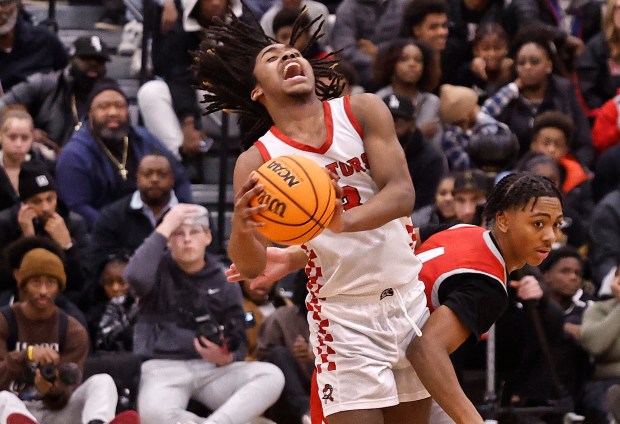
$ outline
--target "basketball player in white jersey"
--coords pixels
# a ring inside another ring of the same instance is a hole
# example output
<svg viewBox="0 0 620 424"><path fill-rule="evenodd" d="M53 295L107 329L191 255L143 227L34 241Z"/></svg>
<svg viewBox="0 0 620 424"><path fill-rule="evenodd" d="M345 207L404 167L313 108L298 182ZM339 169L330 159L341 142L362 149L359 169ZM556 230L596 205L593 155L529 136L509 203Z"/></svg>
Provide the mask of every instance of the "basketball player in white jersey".
<svg viewBox="0 0 620 424"><path fill-rule="evenodd" d="M245 114L242 124L251 127L247 134L254 143L239 157L234 172L235 205L228 251L237 272L247 278L253 278L266 271L285 273L305 267L309 279L307 305L318 383L323 409L329 424L422 423L428 420L430 398L405 355L405 349L429 316L423 287L417 278L421 265L413 252L415 237L410 218L415 195L402 150L397 139L390 112L380 98L370 94L324 100L338 94L340 86L329 61L309 63L296 48L274 43L261 32L245 25L232 16L229 21L210 31L198 54L199 78L212 93L204 98L212 103L206 110L231 109ZM261 224L253 219L265 206L250 207L250 200L264 189L252 173L266 161L283 154L295 154L309 157L337 176L341 195L335 216L327 230L303 246L267 252L268 242L256 230ZM315 75L327 78L327 83L315 80ZM284 261L274 267L274 258Z"/></svg>

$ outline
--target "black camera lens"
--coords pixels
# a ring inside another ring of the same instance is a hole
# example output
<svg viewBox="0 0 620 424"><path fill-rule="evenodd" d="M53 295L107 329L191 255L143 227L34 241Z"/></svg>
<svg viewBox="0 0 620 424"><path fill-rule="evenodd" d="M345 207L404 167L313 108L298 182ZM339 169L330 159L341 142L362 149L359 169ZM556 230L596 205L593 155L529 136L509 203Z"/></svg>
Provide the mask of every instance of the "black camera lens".
<svg viewBox="0 0 620 424"><path fill-rule="evenodd" d="M56 380L56 368L55 366L51 364L46 364L48 365L39 365L39 370L42 377L46 380L52 383Z"/></svg>

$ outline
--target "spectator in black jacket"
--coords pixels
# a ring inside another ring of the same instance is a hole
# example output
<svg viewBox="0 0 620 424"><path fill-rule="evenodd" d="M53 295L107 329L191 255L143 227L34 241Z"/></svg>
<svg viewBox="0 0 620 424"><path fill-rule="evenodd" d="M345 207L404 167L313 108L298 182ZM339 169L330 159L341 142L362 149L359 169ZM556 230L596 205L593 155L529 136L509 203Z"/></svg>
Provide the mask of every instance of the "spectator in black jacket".
<svg viewBox="0 0 620 424"><path fill-rule="evenodd" d="M35 141L52 141L56 147L62 147L75 130L79 128L84 117L88 111L88 96L95 82L106 75L106 62L110 60L105 43L97 36L83 36L76 39L71 50L72 56L69 64L65 69L52 72L39 72L29 76L26 80L6 91L4 96L0 98L0 112L8 105L18 103L24 105L33 117L36 129L35 134Z"/></svg>
<svg viewBox="0 0 620 424"><path fill-rule="evenodd" d="M67 63L67 54L61 42L56 35L50 32L47 28L40 26L35 26L28 21L24 13L20 12L21 0L6 0L2 2L3 8L0 14L0 81L5 92L18 83L25 80L29 75L38 72L57 70L64 68Z"/></svg>
<svg viewBox="0 0 620 424"><path fill-rule="evenodd" d="M91 236L90 249L88 257L88 269L92 276L98 273L109 256L122 252L133 253L161 221L166 212L179 202L173 190L175 181L170 163L166 157L155 153L151 153L142 158L139 164L136 179L137 189L134 193L130 194L103 208L100 216L96 222Z"/></svg>
<svg viewBox="0 0 620 424"><path fill-rule="evenodd" d="M0 212L0 246L5 247L12 242L24 237L41 236L54 240L64 251L67 276L67 285L65 295L74 301L79 300L79 296L84 280L82 264L87 243L86 225L80 216L69 211L57 198L55 181L51 174L38 164L26 163L22 168L19 175L19 182L20 202L11 208ZM4 258L0 258L0 277L3 285L1 289L13 289L16 285L10 265L4 262Z"/></svg>

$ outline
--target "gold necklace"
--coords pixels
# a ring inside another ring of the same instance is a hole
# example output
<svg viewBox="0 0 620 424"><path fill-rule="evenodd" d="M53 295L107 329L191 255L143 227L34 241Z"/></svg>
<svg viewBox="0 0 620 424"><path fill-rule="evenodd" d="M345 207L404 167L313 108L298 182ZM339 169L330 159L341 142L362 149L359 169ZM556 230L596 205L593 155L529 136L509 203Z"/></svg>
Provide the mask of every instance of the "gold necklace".
<svg viewBox="0 0 620 424"><path fill-rule="evenodd" d="M127 180L128 172L126 168L126 164L128 155L128 136L125 136L123 142L124 140L124 146L122 156L122 161L119 162L105 144L98 138L97 139L105 154L110 160L118 169L121 178L125 181Z"/></svg>

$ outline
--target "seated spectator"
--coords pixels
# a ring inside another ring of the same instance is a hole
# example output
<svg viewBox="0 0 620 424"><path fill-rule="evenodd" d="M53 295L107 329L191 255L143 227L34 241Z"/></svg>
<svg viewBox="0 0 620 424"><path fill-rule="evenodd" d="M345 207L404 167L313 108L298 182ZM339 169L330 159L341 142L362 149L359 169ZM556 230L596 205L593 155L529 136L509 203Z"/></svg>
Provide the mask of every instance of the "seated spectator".
<svg viewBox="0 0 620 424"><path fill-rule="evenodd" d="M477 93L479 104L483 104L485 100L512 79L512 73L513 61L507 56L510 42L508 36L501 25L495 22L487 22L477 27L472 43L473 59L462 65L455 79L455 84L471 88Z"/></svg>
<svg viewBox="0 0 620 424"><path fill-rule="evenodd" d="M224 422L245 423L263 413L280 395L284 382L282 372L273 365L255 361L245 362L246 344L244 314L239 286L227 282L221 262L211 255L206 255L206 248L212 241L207 211L199 205L179 204L171 209L154 231L135 252L123 274L140 300L140 308L134 334L134 352L144 357L138 401L138 410L144 424L184 422ZM190 399L200 401L213 412L207 420L185 410Z"/></svg>
<svg viewBox="0 0 620 424"><path fill-rule="evenodd" d="M571 356L565 356L565 320L563 308L550 299L541 288L542 277L538 269L533 267L527 267L510 275L508 291L508 307L504 314L496 324L496 351L498 379L502 388L501 405L515 408L556 405L559 400L575 403L577 395L574 390L575 374L579 374L579 365L572 362ZM537 418L535 422L560 423L564 413L550 412Z"/></svg>
<svg viewBox="0 0 620 424"><path fill-rule="evenodd" d="M581 345L594 357L594 372L591 380L585 388L584 401L585 413L589 422L600 423L607 423L612 404L608 404L606 393L614 384L620 384L620 271L616 271L610 284L611 298L593 303L586 310L583 317L580 336ZM618 405L614 405L615 411Z"/></svg>
<svg viewBox="0 0 620 424"><path fill-rule="evenodd" d="M161 221L170 208L178 204L178 200L173 189L175 182L172 166L168 157L154 151L145 155L139 163L136 178L137 190L110 204L101 209L101 213L94 226L90 241L90 249L87 260L87 267L91 274L99 274L104 261L109 257L120 252L125 252L130 255L139 247Z"/></svg>
<svg viewBox="0 0 620 424"><path fill-rule="evenodd" d="M50 155L51 151L38 143L34 143L34 131L32 117L27 112L16 105L5 109L0 114L0 163L0 211L16 204L19 199L18 184L21 165L29 161L37 162L53 171L54 163L51 159L53 155Z"/></svg>
<svg viewBox="0 0 620 424"><path fill-rule="evenodd" d="M584 291L584 260L576 249L569 247L562 247L551 251L549 255L539 266L542 276L543 287L548 292L549 300L558 304L564 312L563 336L558 340L558 345L555 351L555 360L560 363L571 364L571 367L558 367L558 372L566 390L578 399L589 375L589 360L588 356L579 343L584 312L596 297Z"/></svg>
<svg viewBox="0 0 620 424"><path fill-rule="evenodd" d="M381 88L375 94L382 98L394 94L410 98L414 105L414 119L417 127L425 137L439 147L441 136L441 127L439 121L439 98L432 93L435 88L436 75L439 71L433 53L427 46L420 42L412 39L397 39L380 51L375 64L375 82Z"/></svg>
<svg viewBox="0 0 620 424"><path fill-rule="evenodd" d="M0 79L4 93L20 82L25 81L27 77L34 73L61 70L67 65L67 54L62 43L56 35L43 26L34 26L29 20L24 13L20 12L22 5L21 0L4 0L3 5L3 10L0 16Z"/></svg>
<svg viewBox="0 0 620 424"><path fill-rule="evenodd" d="M97 276L97 284L93 286L88 297L88 308L86 313L91 337L95 351L116 351L131 352L133 348L133 326L137 313L137 303L129 290L129 286L122 274L130 257L119 253L106 258L101 272Z"/></svg>
<svg viewBox="0 0 620 424"><path fill-rule="evenodd" d="M469 48L467 44L467 36L453 31L456 27L453 19L451 6L448 0L412 0L406 6L403 13L400 36L413 38L428 46L434 53L433 57L437 64L438 71L432 87L435 87L441 83L452 83L456 73L465 61Z"/></svg>
<svg viewBox="0 0 620 424"><path fill-rule="evenodd" d="M238 17L248 20L241 4L238 0L227 0L215 2L208 8L206 2L197 0L182 0L183 13L179 20L167 33L154 35L152 56L155 76L160 77L142 85L138 93L138 100L145 127L159 139L173 154L178 160L183 159L186 167L199 157L207 137L221 134L222 113L202 117L202 108L199 103L202 99L202 93L194 88L200 83L196 80L193 70L194 61L191 52L197 51L203 34L203 29L213 24L214 16L225 20L225 13L230 7ZM230 121L230 134L234 136L236 128L233 117Z"/></svg>
<svg viewBox="0 0 620 424"><path fill-rule="evenodd" d="M416 198L414 210L428 205L432 203L435 190L441 178L448 170L447 162L442 152L431 143L418 128L414 117L415 111L411 98L391 93L383 98L393 117L397 136L404 151L408 169L416 191Z"/></svg>
<svg viewBox="0 0 620 424"><path fill-rule="evenodd" d="M616 270L614 268L620 255L620 187L605 196L596 206L592 214L591 223L589 230L589 256L591 264L593 280L595 284L599 289L599 296L607 295L611 294L609 285Z"/></svg>
<svg viewBox="0 0 620 424"><path fill-rule="evenodd" d="M482 225L482 213L483 207L486 202L486 197L492 183L489 177L483 172L476 169L455 173L454 192L455 217L458 223L477 225Z"/></svg>
<svg viewBox="0 0 620 424"><path fill-rule="evenodd" d="M432 204L421 208L414 211L412 215L412 220L415 227L422 227L428 224L444 224L448 226L456 224L454 198L454 176L451 172L443 175L438 184L434 196L434 200Z"/></svg>
<svg viewBox="0 0 620 424"><path fill-rule="evenodd" d="M139 423L138 417L133 413L126 413L121 417L114 419L118 395L112 378L105 374L95 375L82 382L81 377L89 346L88 333L73 317L68 316L54 304L56 296L65 288L66 277L61 258L44 248L34 248L25 255L16 273L22 300L9 307L3 308L0 320L0 396L0 422L11 424L61 423L78 422L93 424Z"/></svg>
<svg viewBox="0 0 620 424"><path fill-rule="evenodd" d="M441 140L442 151L446 155L450 171L462 171L475 167L467 152L473 133L496 135L501 132L510 133L509 129L482 110L478 105L476 92L469 88L445 84L441 86L439 112L444 129Z"/></svg>
<svg viewBox="0 0 620 424"><path fill-rule="evenodd" d="M545 111L554 110L562 112L568 116L574 124L575 131L570 141L571 151L582 165L588 166L594 161L594 151L590 134L590 126L576 96L572 83L567 79L552 73L560 66L557 62L555 49L546 34L533 31L525 31L515 40L514 55L517 77L515 81L503 87L485 102L482 109L487 113L507 125L519 138L521 156L529 150L531 128L534 118Z"/></svg>
<svg viewBox="0 0 620 424"><path fill-rule="evenodd" d="M0 98L0 111L8 105L18 103L25 106L34 119L35 130L35 140L55 146L56 150L67 142L75 130L80 128L83 118L88 111L88 97L95 82L106 75L106 61L110 60L107 51L107 45L97 36L83 36L76 39L71 50L71 58L69 64L65 69L53 72L39 73L32 74L24 81L14 86Z"/></svg>
<svg viewBox="0 0 620 424"><path fill-rule="evenodd" d="M392 41L397 37L403 9L406 4L405 0L396 0L386 3L380 8L376 4L362 0L344 0L339 3L335 13L336 18L331 37L331 44L334 50L341 50L340 56L351 63L355 68L360 78L360 83L368 90L373 89L372 74L372 67L378 50L381 45Z"/></svg>
<svg viewBox="0 0 620 424"><path fill-rule="evenodd" d="M296 275L293 296L293 305L285 306L277 309L269 316L261 327L258 339L258 359L275 364L284 373L285 383L281 398L274 406L272 417L277 423L309 423L310 395L310 388L311 378L314 368L314 355L308 342L309 336L309 328L306 316L308 311L305 302L307 293L306 286L307 278L303 270Z"/></svg>
<svg viewBox="0 0 620 424"><path fill-rule="evenodd" d="M607 4L602 21L602 31L589 40L582 55L578 58L577 73L580 90L587 107L593 110L601 107L616 94L616 90L620 85L620 13L616 8L617 0L607 0Z"/></svg>
<svg viewBox="0 0 620 424"><path fill-rule="evenodd" d="M136 177L139 161L147 154L153 151L157 151L166 156L172 165L175 177L175 191L181 201L191 201L191 189L182 167L168 150L151 134L143 128L129 124L127 98L116 83L110 80L104 79L96 83L89 97L88 120L71 138L58 157L56 170L59 196L71 210L83 216L90 229L100 214L102 207L136 190Z"/></svg>
<svg viewBox="0 0 620 424"><path fill-rule="evenodd" d="M246 313L246 319L247 350L246 360L257 360L257 345L260 328L266 319L274 313L277 309L286 305L290 305L290 300L279 295L275 284L270 291L262 287L252 288L249 280L242 280L241 286L243 297L243 308ZM251 320L247 315L251 313Z"/></svg>
<svg viewBox="0 0 620 424"><path fill-rule="evenodd" d="M62 248L65 254L68 277L67 282L67 294L73 301L78 301L84 283L83 264L88 241L87 236L86 226L82 218L75 213L69 211L66 207L57 197L57 188L53 176L39 165L27 161L22 166L19 175L19 184L20 202L12 207L0 212L0 246L6 246L12 242L25 237L40 236L53 240ZM13 271L4 260L0 257L0 267L4 289L14 287Z"/></svg>
<svg viewBox="0 0 620 424"><path fill-rule="evenodd" d="M285 0L276 2L267 10L260 19L260 24L265 34L270 37L277 39L277 32L273 25L277 22L275 17L279 12L284 11L292 12L298 14L304 7L307 8L306 15L308 19L308 23L321 15L325 20L329 15L329 10L323 3L312 0ZM321 39L324 45L328 44L327 34ZM313 33L317 28L317 27L316 25L309 30ZM324 27L322 31L326 32L326 27Z"/></svg>
<svg viewBox="0 0 620 424"><path fill-rule="evenodd" d="M274 16L272 26L275 40L282 44L289 45L291 41L292 30L295 22L299 17L299 23L301 28L308 26L311 22L308 13L294 9L293 10L285 8L281 10ZM309 46L301 51L303 56L309 60L318 59L327 55L327 53L318 41L309 43L313 29L309 29L299 33L295 43L295 47L301 49L305 46Z"/></svg>
<svg viewBox="0 0 620 424"><path fill-rule="evenodd" d="M608 194L620 186L620 169L617 165L620 161L620 145L616 145L601 154L596 163L594 175L592 182L592 188L594 201L597 203Z"/></svg>

